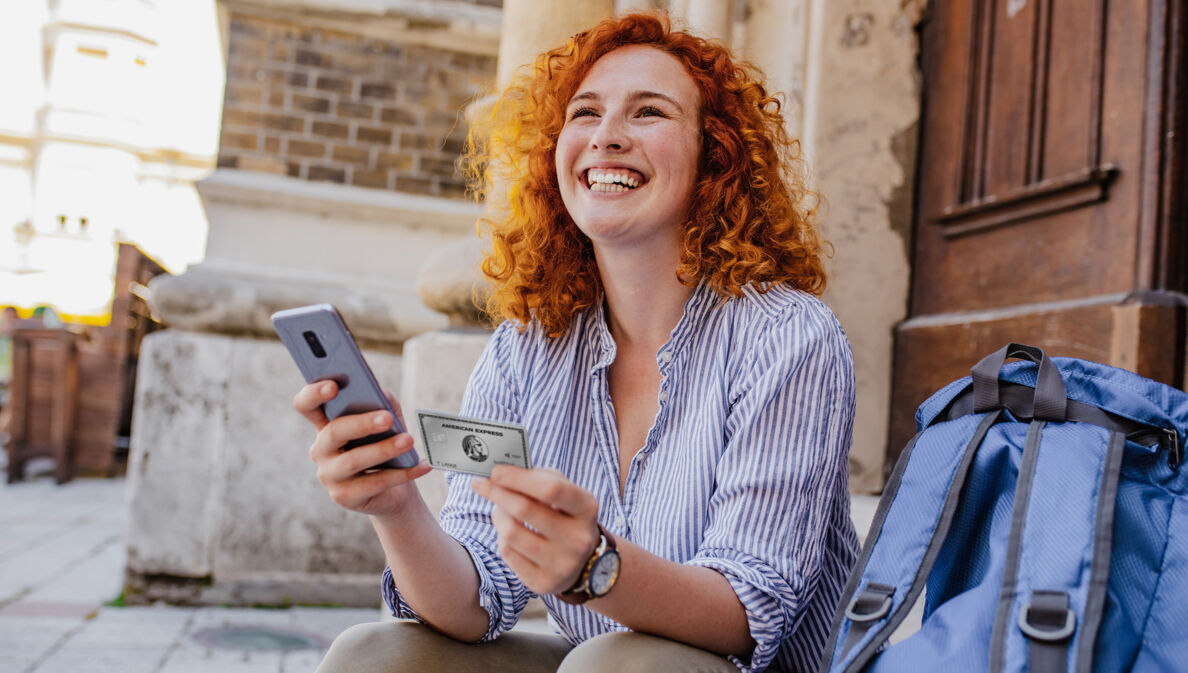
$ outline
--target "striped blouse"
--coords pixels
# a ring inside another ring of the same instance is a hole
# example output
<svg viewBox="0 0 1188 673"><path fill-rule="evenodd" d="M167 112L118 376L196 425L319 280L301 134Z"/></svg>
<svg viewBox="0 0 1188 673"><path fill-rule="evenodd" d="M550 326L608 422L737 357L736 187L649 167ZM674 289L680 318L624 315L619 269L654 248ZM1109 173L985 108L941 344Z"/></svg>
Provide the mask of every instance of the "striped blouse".
<svg viewBox="0 0 1188 673"><path fill-rule="evenodd" d="M617 352L600 304L576 316L566 335L549 339L535 322L521 334L508 322L495 330L469 381L461 409L463 415L525 425L534 466L555 468L595 495L600 504L599 522L609 531L669 560L716 569L729 581L743 605L756 646L748 660L731 659L742 671L815 671L824 648L832 614L859 544L849 515L848 462L855 399L851 352L843 331L828 308L815 297L781 285L761 294L748 286L741 298L722 299L702 283L687 302L681 319L656 357L661 377L658 414L631 466L620 497L617 428L606 376ZM488 502L470 491L468 475L451 474L440 525L470 552L480 577L480 604L490 613L489 640L514 626L531 594L499 556ZM542 597L554 628L572 643L626 627L583 606L572 606L550 595ZM418 619L384 571L383 596L396 617Z"/></svg>

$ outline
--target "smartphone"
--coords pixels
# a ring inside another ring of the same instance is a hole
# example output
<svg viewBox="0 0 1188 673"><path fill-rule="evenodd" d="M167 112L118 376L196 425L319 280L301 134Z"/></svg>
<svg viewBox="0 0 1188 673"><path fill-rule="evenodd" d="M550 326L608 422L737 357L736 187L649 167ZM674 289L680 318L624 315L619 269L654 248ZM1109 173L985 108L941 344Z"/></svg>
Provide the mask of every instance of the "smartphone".
<svg viewBox="0 0 1188 673"><path fill-rule="evenodd" d="M333 379L338 387L338 396L322 405L327 418L332 420L341 416L384 410L393 414L392 428L347 443L342 449L347 450L381 441L406 431L388 401L338 310L332 304L315 304L276 312L271 317L274 328L308 383ZM418 464L419 456L412 450L374 467L379 468L411 468Z"/></svg>

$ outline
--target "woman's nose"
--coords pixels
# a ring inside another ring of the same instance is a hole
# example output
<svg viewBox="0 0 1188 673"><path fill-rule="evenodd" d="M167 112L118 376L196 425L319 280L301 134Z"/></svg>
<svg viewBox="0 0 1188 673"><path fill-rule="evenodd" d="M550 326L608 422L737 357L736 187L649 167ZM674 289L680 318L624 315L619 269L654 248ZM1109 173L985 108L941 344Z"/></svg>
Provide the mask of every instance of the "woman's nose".
<svg viewBox="0 0 1188 673"><path fill-rule="evenodd" d="M624 151L630 148L630 140L624 122L611 114L603 117L591 138L591 148L610 151Z"/></svg>

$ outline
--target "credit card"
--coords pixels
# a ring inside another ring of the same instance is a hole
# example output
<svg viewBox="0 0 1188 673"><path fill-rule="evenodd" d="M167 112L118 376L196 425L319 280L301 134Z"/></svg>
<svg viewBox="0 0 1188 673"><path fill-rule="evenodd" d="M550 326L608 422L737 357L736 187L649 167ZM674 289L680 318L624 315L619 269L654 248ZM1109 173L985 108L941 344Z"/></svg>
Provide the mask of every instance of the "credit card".
<svg viewBox="0 0 1188 673"><path fill-rule="evenodd" d="M432 468L489 476L495 464L507 464L525 468L530 468L529 449L525 430L521 426L465 417L427 410L416 411L424 443L425 454Z"/></svg>

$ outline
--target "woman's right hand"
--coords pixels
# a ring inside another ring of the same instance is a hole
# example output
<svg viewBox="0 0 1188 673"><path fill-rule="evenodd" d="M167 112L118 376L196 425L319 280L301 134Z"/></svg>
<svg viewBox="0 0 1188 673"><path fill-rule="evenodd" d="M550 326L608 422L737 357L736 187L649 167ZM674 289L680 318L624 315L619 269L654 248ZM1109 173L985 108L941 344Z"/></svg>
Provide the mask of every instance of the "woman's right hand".
<svg viewBox="0 0 1188 673"><path fill-rule="evenodd" d="M330 422L325 415L322 405L336 396L339 389L333 381L322 381L304 386L293 399L293 406L317 429L317 436L309 451L311 458L317 467L317 477L335 503L347 509L380 517L396 515L418 498L414 480L428 473L431 469L424 459L413 468L367 470L412 449L414 441L410 434L402 433L382 441L345 451L341 448L352 440L374 434L392 426L391 414L387 410L342 416ZM401 414L399 404L385 391L386 396L397 414Z"/></svg>

